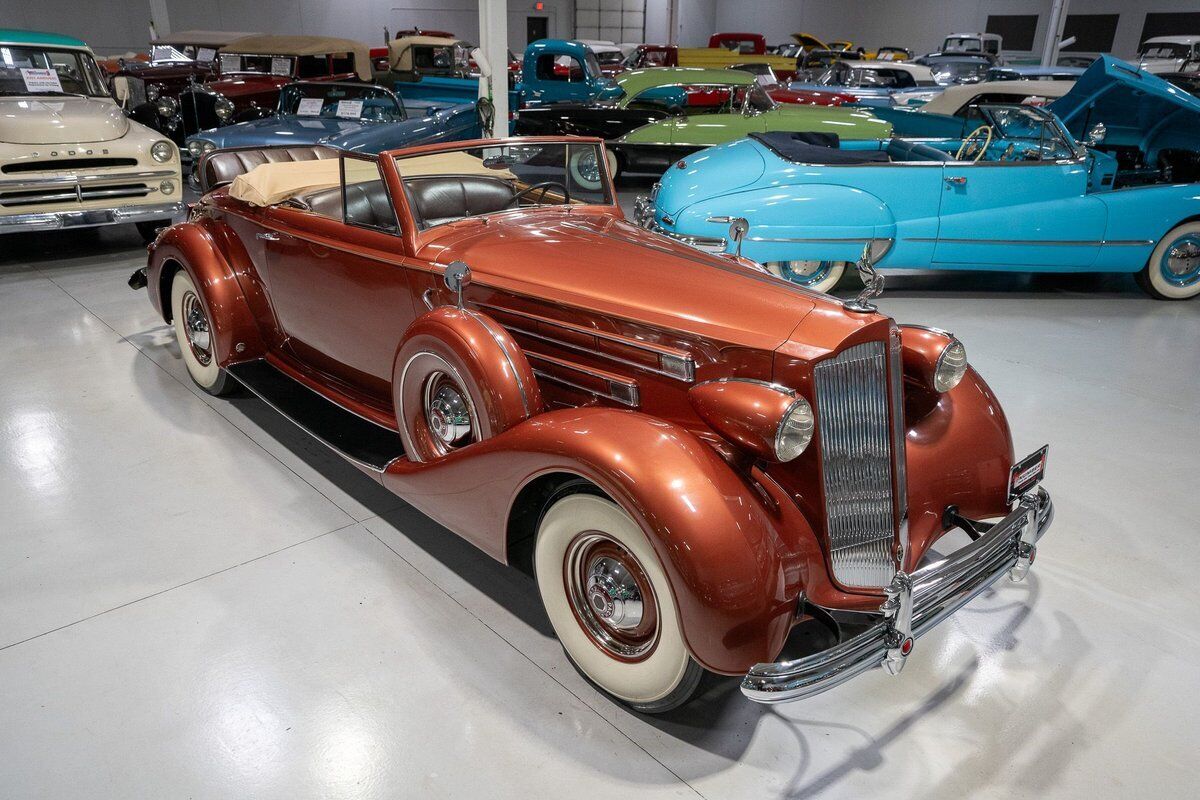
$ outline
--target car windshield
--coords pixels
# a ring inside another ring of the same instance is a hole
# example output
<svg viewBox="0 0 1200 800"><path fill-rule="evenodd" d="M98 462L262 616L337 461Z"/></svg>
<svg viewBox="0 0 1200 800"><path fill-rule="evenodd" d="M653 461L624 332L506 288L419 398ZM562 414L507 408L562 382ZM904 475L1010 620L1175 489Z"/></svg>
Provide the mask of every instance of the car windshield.
<svg viewBox="0 0 1200 800"><path fill-rule="evenodd" d="M378 122L394 122L406 119L406 112L400 99L385 89L376 86L318 83L294 83L285 87L281 92L278 110L280 114L303 117L337 118Z"/></svg>
<svg viewBox="0 0 1200 800"><path fill-rule="evenodd" d="M206 54L208 58L200 59L196 56L201 49L194 46L186 45L181 47L157 44L152 46L150 56L150 62L156 64L189 63L199 60L210 62L214 60L216 51L214 48L208 48Z"/></svg>
<svg viewBox="0 0 1200 800"><path fill-rule="evenodd" d="M869 87L900 88L914 86L915 82L907 72L896 69L879 70L861 67L853 67L845 62L839 61L834 63L821 74L816 82L825 85L865 88Z"/></svg>
<svg viewBox="0 0 1200 800"><path fill-rule="evenodd" d="M219 57L220 72L224 76L243 73L271 75L289 77L295 74L295 58L290 56L253 55L230 53L221 53Z"/></svg>
<svg viewBox="0 0 1200 800"><path fill-rule="evenodd" d="M1139 54L1140 59L1184 59L1190 56L1191 49L1190 45L1179 43L1163 43L1146 43Z"/></svg>
<svg viewBox="0 0 1200 800"><path fill-rule="evenodd" d="M1075 147L1055 116L1044 110L1026 105L980 105L980 114L993 130L993 140L1029 144L1036 143L1035 154L1042 160L1073 159L1076 154Z"/></svg>
<svg viewBox="0 0 1200 800"><path fill-rule="evenodd" d="M611 51L603 51L595 53L596 58L599 64L604 65L618 65L622 63L624 58L622 54L619 50L613 50Z"/></svg>
<svg viewBox="0 0 1200 800"><path fill-rule="evenodd" d="M3 46L0 50L0 95L77 95L97 97L109 97L109 91L91 54L77 50L55 50L35 47Z"/></svg>
<svg viewBox="0 0 1200 800"><path fill-rule="evenodd" d="M979 39L971 37L948 37L944 42L942 50L946 52L982 52L982 46Z"/></svg>
<svg viewBox="0 0 1200 800"><path fill-rule="evenodd" d="M611 205L612 195L600 145L558 142L489 145L395 157L395 163L419 226L427 228L456 221L469 216L480 216L538 207L566 205Z"/></svg>

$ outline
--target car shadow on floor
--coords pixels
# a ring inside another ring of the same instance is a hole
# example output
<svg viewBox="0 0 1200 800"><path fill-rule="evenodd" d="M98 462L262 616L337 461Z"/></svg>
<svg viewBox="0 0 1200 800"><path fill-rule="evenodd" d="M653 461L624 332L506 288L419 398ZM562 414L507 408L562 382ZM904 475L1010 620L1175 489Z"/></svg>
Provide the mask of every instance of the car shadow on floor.
<svg viewBox="0 0 1200 800"><path fill-rule="evenodd" d="M103 228L85 228L56 231L5 234L2 240L4 245L0 252L0 270L9 265L51 266L58 267L63 260L102 257L135 257L144 259L145 255L140 236L133 225L119 225Z"/></svg>

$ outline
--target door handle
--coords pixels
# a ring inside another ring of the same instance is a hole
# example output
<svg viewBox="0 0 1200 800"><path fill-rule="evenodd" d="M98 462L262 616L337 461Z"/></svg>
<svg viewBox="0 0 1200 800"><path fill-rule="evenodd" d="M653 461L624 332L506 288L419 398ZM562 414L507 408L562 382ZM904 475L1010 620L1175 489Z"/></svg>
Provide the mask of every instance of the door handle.
<svg viewBox="0 0 1200 800"><path fill-rule="evenodd" d="M951 177L945 177L944 181L947 185L954 186L965 186L967 182L967 178L964 176L953 176Z"/></svg>
<svg viewBox="0 0 1200 800"><path fill-rule="evenodd" d="M260 240L275 242L280 241L281 237L278 233L266 233L260 232L256 234L256 238Z"/></svg>

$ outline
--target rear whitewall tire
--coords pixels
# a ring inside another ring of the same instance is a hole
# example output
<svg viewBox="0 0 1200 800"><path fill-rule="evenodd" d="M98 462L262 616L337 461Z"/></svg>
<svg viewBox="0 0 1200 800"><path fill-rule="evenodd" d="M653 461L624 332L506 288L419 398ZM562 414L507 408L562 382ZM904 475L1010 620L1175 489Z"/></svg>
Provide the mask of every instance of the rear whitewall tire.
<svg viewBox="0 0 1200 800"><path fill-rule="evenodd" d="M1200 294L1200 263L1193 261L1184 273L1176 274L1170 267L1172 249L1187 247L1191 253L1200 253L1200 220L1179 225L1166 234L1154 249L1142 271L1137 276L1139 285L1154 298L1165 300L1181 300L1193 298Z"/></svg>
<svg viewBox="0 0 1200 800"><path fill-rule="evenodd" d="M186 270L179 269L172 278L171 291L172 324L183 361L193 382L207 393L219 396L231 393L238 386L217 363L211 332L211 322L205 304ZM209 334L206 348L203 339L197 336L197 329L201 324Z"/></svg>
<svg viewBox="0 0 1200 800"><path fill-rule="evenodd" d="M534 568L541 597L553 627L570 660L587 679L603 691L640 712L661 713L687 702L695 693L704 672L687 651L670 585L656 554L640 527L615 502L593 494L577 493L568 495L552 504L539 522L534 555ZM656 626L651 647L635 659L621 659L606 650L587 629L571 599L568 574L580 537L598 538L628 552L652 588Z"/></svg>

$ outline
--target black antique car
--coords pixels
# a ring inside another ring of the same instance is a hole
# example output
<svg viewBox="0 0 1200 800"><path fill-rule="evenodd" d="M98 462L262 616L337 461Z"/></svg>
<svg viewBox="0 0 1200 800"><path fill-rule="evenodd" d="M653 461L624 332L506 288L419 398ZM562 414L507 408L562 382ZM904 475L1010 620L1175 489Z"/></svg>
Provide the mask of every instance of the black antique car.
<svg viewBox="0 0 1200 800"><path fill-rule="evenodd" d="M152 42L148 60L120 59L109 79L114 95L129 116L138 122L162 133L182 148L185 138L179 112L179 95L191 86L204 83L216 77L218 51L227 44L251 34L241 32L201 31L185 31L158 38Z"/></svg>

